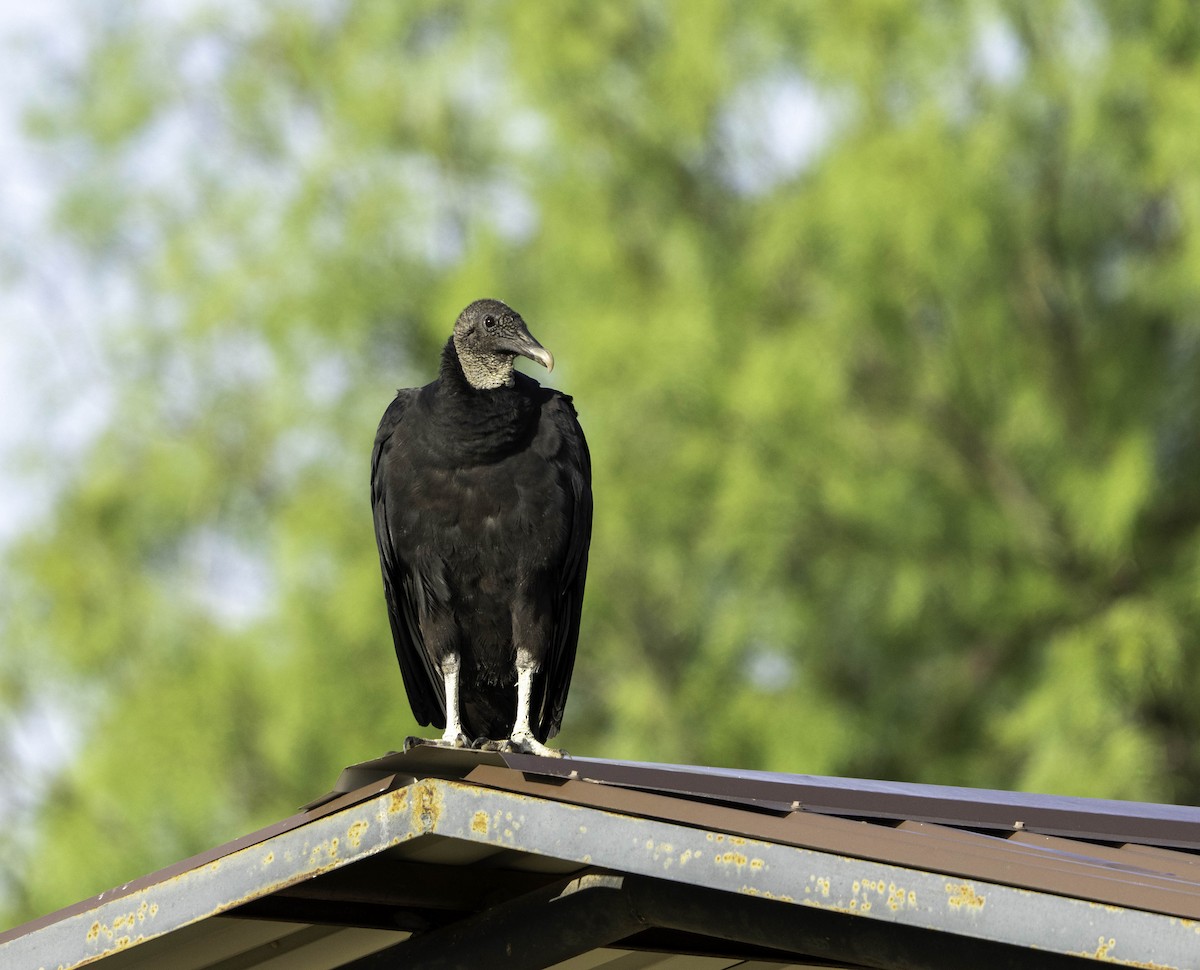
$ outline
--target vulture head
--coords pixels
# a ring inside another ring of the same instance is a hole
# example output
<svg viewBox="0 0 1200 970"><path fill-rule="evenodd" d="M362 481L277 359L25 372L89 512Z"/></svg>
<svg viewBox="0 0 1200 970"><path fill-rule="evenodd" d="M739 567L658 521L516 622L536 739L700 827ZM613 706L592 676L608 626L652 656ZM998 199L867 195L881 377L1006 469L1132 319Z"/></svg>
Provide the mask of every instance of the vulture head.
<svg viewBox="0 0 1200 970"><path fill-rule="evenodd" d="M529 332L521 316L505 304L494 299L482 299L474 302L464 309L457 319L453 333L453 343L465 377L474 388L481 390L513 385L513 363L516 356L524 356L552 370L554 365L553 355L539 344Z"/></svg>

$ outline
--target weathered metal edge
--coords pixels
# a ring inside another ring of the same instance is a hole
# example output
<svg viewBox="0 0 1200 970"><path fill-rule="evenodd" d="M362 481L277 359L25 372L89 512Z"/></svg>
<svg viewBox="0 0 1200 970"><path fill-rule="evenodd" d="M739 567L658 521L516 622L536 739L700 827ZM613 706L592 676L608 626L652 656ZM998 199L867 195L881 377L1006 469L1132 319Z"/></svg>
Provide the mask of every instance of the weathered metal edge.
<svg viewBox="0 0 1200 970"><path fill-rule="evenodd" d="M70 907L0 945L0 966L17 970L73 970L250 901L369 856L421 834L427 827L420 800L409 802L418 785L392 791L306 823L127 893L120 888L93 898L89 908Z"/></svg>
<svg viewBox="0 0 1200 970"><path fill-rule="evenodd" d="M96 906L49 923L0 947L0 965L20 970L53 967L69 970L423 835L435 835L604 868L929 929L1122 964L1167 968L1196 967L1200 946L1200 924L1158 914L1089 903L1074 899L758 840L451 781L426 779L355 805L115 900L96 899Z"/></svg>
<svg viewBox="0 0 1200 970"><path fill-rule="evenodd" d="M1200 966L1200 923L1161 914L1092 903L1072 898L837 854L745 838L669 822L626 816L597 809L454 782L426 783L433 831L443 836L572 861L617 872L639 874L874 919L1121 964L1166 968L1184 968Z"/></svg>
<svg viewBox="0 0 1200 970"><path fill-rule="evenodd" d="M574 777L607 785L683 797L723 801L770 811L797 809L813 813L863 818L924 821L943 825L1011 831L1015 829L1068 838L1137 843L1200 851L1200 807L911 783L620 761L595 758L552 759L517 753L503 754L505 766L530 774L561 778Z"/></svg>

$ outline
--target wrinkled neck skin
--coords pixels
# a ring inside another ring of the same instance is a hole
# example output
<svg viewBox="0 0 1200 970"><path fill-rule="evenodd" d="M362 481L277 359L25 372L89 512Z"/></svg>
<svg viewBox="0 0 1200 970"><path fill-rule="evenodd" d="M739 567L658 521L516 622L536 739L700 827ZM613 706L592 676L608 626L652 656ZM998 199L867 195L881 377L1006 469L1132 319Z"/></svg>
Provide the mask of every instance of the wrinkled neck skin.
<svg viewBox="0 0 1200 970"><path fill-rule="evenodd" d="M480 373L490 376L483 387L475 387L458 356L453 342L449 340L443 352L441 379L428 387L433 390L431 420L441 430L432 446L437 453L456 463L482 463L496 460L510 453L531 437L538 424L539 402L528 390L539 387L532 379L524 378L519 383L510 358L501 372L494 366L475 370L475 380L481 381Z"/></svg>
<svg viewBox="0 0 1200 970"><path fill-rule="evenodd" d="M510 355L476 354L453 338L452 341L462 373L470 386L477 390L488 390L514 386L514 358Z"/></svg>

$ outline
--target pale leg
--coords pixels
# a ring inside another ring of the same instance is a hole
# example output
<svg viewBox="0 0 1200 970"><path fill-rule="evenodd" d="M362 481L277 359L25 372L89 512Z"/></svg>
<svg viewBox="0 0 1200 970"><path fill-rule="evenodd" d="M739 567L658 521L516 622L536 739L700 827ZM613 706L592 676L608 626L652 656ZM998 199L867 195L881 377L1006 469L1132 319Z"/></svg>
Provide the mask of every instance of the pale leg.
<svg viewBox="0 0 1200 970"><path fill-rule="evenodd" d="M510 741L515 749L528 753L549 757L562 757L561 753L548 747L535 738L530 725L531 711L532 682L536 667L527 659L518 654L517 665L517 706L516 717Z"/></svg>
<svg viewBox="0 0 1200 970"><path fill-rule="evenodd" d="M446 716L446 727L440 743L446 745L457 747L467 747L467 741L462 731L459 709L459 676L460 662L457 654L450 654L442 662L441 667L445 688Z"/></svg>

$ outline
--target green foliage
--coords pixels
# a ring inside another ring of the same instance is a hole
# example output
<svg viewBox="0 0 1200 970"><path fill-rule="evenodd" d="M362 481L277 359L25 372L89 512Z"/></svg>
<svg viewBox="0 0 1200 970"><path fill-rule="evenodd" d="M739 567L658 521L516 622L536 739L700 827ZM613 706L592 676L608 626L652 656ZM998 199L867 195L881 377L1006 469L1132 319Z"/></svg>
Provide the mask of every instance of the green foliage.
<svg viewBox="0 0 1200 970"><path fill-rule="evenodd" d="M25 868L10 878L11 918L35 915L237 835L321 793L342 765L383 753L414 732L390 647L367 502L367 461L376 422L396 386L428 381L457 310L483 294L512 301L562 366L553 379L574 394L594 455L596 521L579 664L561 740L573 753L1162 800L1200 799L1197 632L1200 628L1200 231L1200 29L1182 3L1110 3L398 3L365 1L336 6L281 4L165 22L142 13L94 32L87 66L65 91L36 105L35 129L88 173L61 194L60 231L101 280L119 280L134 296L104 330L116 397L104 431L76 461L50 524L10 550L1 705L15 716L45 694L80 721L82 743L40 802ZM804 120L815 110L824 139L788 150Z"/></svg>

